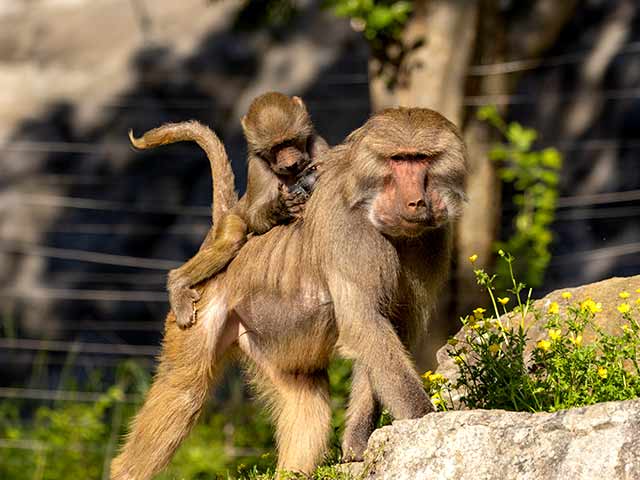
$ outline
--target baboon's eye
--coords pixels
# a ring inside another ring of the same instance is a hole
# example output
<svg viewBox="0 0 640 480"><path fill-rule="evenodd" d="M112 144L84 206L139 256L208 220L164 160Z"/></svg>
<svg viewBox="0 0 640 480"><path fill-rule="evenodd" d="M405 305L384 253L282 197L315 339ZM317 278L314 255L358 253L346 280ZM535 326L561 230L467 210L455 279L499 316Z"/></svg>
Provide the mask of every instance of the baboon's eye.
<svg viewBox="0 0 640 480"><path fill-rule="evenodd" d="M416 153L410 152L412 153L400 153L392 155L389 159L396 161L423 161L428 159L428 155L423 153L416 152Z"/></svg>

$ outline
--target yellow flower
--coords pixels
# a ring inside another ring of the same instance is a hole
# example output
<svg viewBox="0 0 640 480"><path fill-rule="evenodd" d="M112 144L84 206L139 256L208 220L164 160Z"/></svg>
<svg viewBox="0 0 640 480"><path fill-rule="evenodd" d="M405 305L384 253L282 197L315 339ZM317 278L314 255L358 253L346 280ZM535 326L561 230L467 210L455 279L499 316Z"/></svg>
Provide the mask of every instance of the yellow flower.
<svg viewBox="0 0 640 480"><path fill-rule="evenodd" d="M630 297L630 293L626 291L623 291L619 293L619 297L622 299L626 299Z"/></svg>
<svg viewBox="0 0 640 480"><path fill-rule="evenodd" d="M458 355L453 358L455 363L461 365L459 364L463 364L465 362L465 358L464 355Z"/></svg>
<svg viewBox="0 0 640 480"><path fill-rule="evenodd" d="M631 309L630 305L627 303L621 303L617 308L620 313L624 314L629 313L629 312Z"/></svg>
<svg viewBox="0 0 640 480"><path fill-rule="evenodd" d="M488 348L489 352L494 355L501 350L500 346L497 344L491 344Z"/></svg>
<svg viewBox="0 0 640 480"><path fill-rule="evenodd" d="M639 288L635 290L636 293L640 293L640 288Z"/></svg>
<svg viewBox="0 0 640 480"><path fill-rule="evenodd" d="M476 254L474 254L470 256L469 255L468 260L473 264L477 261L478 257L478 255Z"/></svg>
<svg viewBox="0 0 640 480"><path fill-rule="evenodd" d="M478 319L482 319L484 318L484 314L486 311L486 309L479 307L475 309L474 308L473 313L475 318Z"/></svg>
<svg viewBox="0 0 640 480"><path fill-rule="evenodd" d="M636 304L640 305L640 298L636 300Z"/></svg>
<svg viewBox="0 0 640 480"><path fill-rule="evenodd" d="M583 301L580 306L582 311L587 311L593 314L597 313L602 311L602 304L599 302L597 303L591 299L586 299L588 300Z"/></svg>
<svg viewBox="0 0 640 480"><path fill-rule="evenodd" d="M538 348L543 349L541 350L547 351L549 350L551 346L551 342L547 340L540 340L537 344Z"/></svg>
<svg viewBox="0 0 640 480"><path fill-rule="evenodd" d="M608 372L606 368L602 367L599 367L597 373L600 378L604 379L608 378L607 377Z"/></svg>
<svg viewBox="0 0 640 480"><path fill-rule="evenodd" d="M571 292L563 292L561 295L563 299L568 300L570 300L572 297L573 296Z"/></svg>
<svg viewBox="0 0 640 480"><path fill-rule="evenodd" d="M498 297L497 300L500 304L505 305L508 303L509 303L510 299L509 297L504 297L502 298Z"/></svg>
<svg viewBox="0 0 640 480"><path fill-rule="evenodd" d="M621 327L623 332L625 333L629 333L631 330L630 326L627 324L626 324Z"/></svg>
<svg viewBox="0 0 640 480"><path fill-rule="evenodd" d="M574 338L572 334L572 336L570 339L571 343L575 344L576 346L580 346L582 343L583 338L581 334L579 334Z"/></svg>
<svg viewBox="0 0 640 480"><path fill-rule="evenodd" d="M559 329L550 329L548 332L548 334L549 338L553 341L555 341L561 338L561 330Z"/></svg>
<svg viewBox="0 0 640 480"><path fill-rule="evenodd" d="M433 373L430 369L422 375L422 379L423 378L429 382L432 383L444 382L445 378L442 374L437 373Z"/></svg>
<svg viewBox="0 0 640 480"><path fill-rule="evenodd" d="M559 312L559 305L557 302L553 302L549 305L548 309L548 313L553 314L558 314Z"/></svg>

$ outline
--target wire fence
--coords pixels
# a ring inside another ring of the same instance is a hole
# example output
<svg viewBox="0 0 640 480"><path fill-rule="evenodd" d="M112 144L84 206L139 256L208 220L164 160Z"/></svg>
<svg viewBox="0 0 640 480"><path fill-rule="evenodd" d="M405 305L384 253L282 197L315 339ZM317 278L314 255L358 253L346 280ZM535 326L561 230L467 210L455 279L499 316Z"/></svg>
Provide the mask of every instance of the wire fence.
<svg viewBox="0 0 640 480"><path fill-rule="evenodd" d="M140 304L166 307L165 272L180 265L181 261L93 251L79 248L60 248L44 244L24 242L1 231L0 236L0 255L66 261L83 269L55 277L56 285L42 285L35 287L14 287L0 289L0 297L13 303L20 302L28 308L42 301L99 302L110 304ZM16 205L29 206L42 211L57 210L107 212L135 215L145 221L113 224L92 222L47 225L40 230L42 234L99 235L130 237L165 235L188 237L203 236L210 226L211 208L203 205L137 204L114 200L16 191L16 187L47 185L66 187L89 186L108 187L123 181L139 179L169 180L175 177L148 172L145 176L133 176L42 173L12 180L12 190L0 196L0 215ZM71 363L96 368L114 369L125 359L133 358L148 368L159 351L159 345L122 343L116 335L107 341L100 335L116 332L160 333L162 325L160 321L96 321L89 319L73 320L60 326L63 333L80 332L98 336L102 341L74 341L25 338L23 332L11 338L5 325L5 337L0 337L0 353L6 365L33 364L36 357L42 363L66 368ZM557 222L567 222L603 219L625 221L640 215L640 189L560 197L558 202ZM125 142L76 142L33 140L13 140L0 145L0 152L8 154L38 155L67 154L80 163L89 156L132 155L133 149ZM541 69L580 64L590 58L590 50L548 57L512 60L504 62L471 66L467 72L470 77L505 75ZM108 392L23 387L0 387L0 399L23 400L46 402L97 402ZM617 244L554 256L551 268L564 268L590 261L610 260L640 253L640 241ZM101 105L103 109L137 110L160 107L165 110L209 110L211 106L198 99L180 97L151 103L142 100L110 101ZM602 138L562 142L555 146L564 151L640 150L640 138ZM538 94L503 94L466 96L462 102L468 108L486 105L529 105L538 102ZM368 99L311 99L308 103L314 110L341 110L368 107ZM603 101L637 101L640 97L640 88L620 88L591 92ZM367 73L345 75L331 74L322 80L327 85L365 85L369 80ZM38 441L0 439L0 449L19 449L43 452L47 447ZM64 283L145 285L145 291L126 288L67 288ZM188 217L189 222L161 228L144 216ZM640 42L630 42L617 52L615 57L640 54ZM580 98L576 92L557 92L552 95L554 102L572 102ZM122 268L120 273L96 273L84 268L87 264ZM163 151L162 156L169 158L200 154L194 149ZM117 404L140 402L139 396L124 393ZM158 78L146 77L145 82L172 82L170 75L153 74ZM112 431L119 431L122 418L116 409L112 418ZM112 457L115 441L112 437L105 458L105 463ZM203 79L198 74L190 73L193 81Z"/></svg>

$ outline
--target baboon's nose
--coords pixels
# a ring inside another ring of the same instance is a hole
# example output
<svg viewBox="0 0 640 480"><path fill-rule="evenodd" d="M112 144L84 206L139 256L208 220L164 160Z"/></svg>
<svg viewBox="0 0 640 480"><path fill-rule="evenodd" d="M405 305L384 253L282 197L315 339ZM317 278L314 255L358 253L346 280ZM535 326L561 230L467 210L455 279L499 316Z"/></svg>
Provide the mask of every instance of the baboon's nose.
<svg viewBox="0 0 640 480"><path fill-rule="evenodd" d="M410 212L415 213L421 212L422 210L426 209L426 204L424 199L423 198L419 198L417 199L411 200L407 203L407 207Z"/></svg>

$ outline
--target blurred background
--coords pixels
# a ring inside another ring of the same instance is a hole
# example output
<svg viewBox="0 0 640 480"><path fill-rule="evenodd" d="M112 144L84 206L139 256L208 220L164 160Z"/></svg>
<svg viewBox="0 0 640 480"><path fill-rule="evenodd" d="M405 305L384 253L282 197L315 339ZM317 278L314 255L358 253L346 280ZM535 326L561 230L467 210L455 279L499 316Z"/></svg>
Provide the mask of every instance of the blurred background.
<svg viewBox="0 0 640 480"><path fill-rule="evenodd" d="M439 318L454 332L457 318L483 302L467 257L478 254L476 265L493 271L498 247L516 255L519 274L538 297L553 289L640 273L640 6L634 0L430 0L412 1L334 0L220 0L3 0L0 4L0 412L0 478L108 478L108 466L128 417L147 388L167 311L166 273L196 252L210 225L211 178L208 162L197 146L180 144L137 153L128 145L127 130L141 133L164 122L196 119L216 129L233 160L239 192L244 191L246 151L239 120L254 97L272 89L304 98L319 133L334 145L381 108L397 105L430 107L442 112L463 130L470 156L469 205L459 226L449 296L440 307ZM206 478L273 465L270 425L258 407L249 402L239 372L232 370L226 377L203 421L173 462L165 478ZM348 365L332 367L337 432L348 384ZM430 351L444 340L439 337L417 354L421 367L432 367Z"/></svg>

